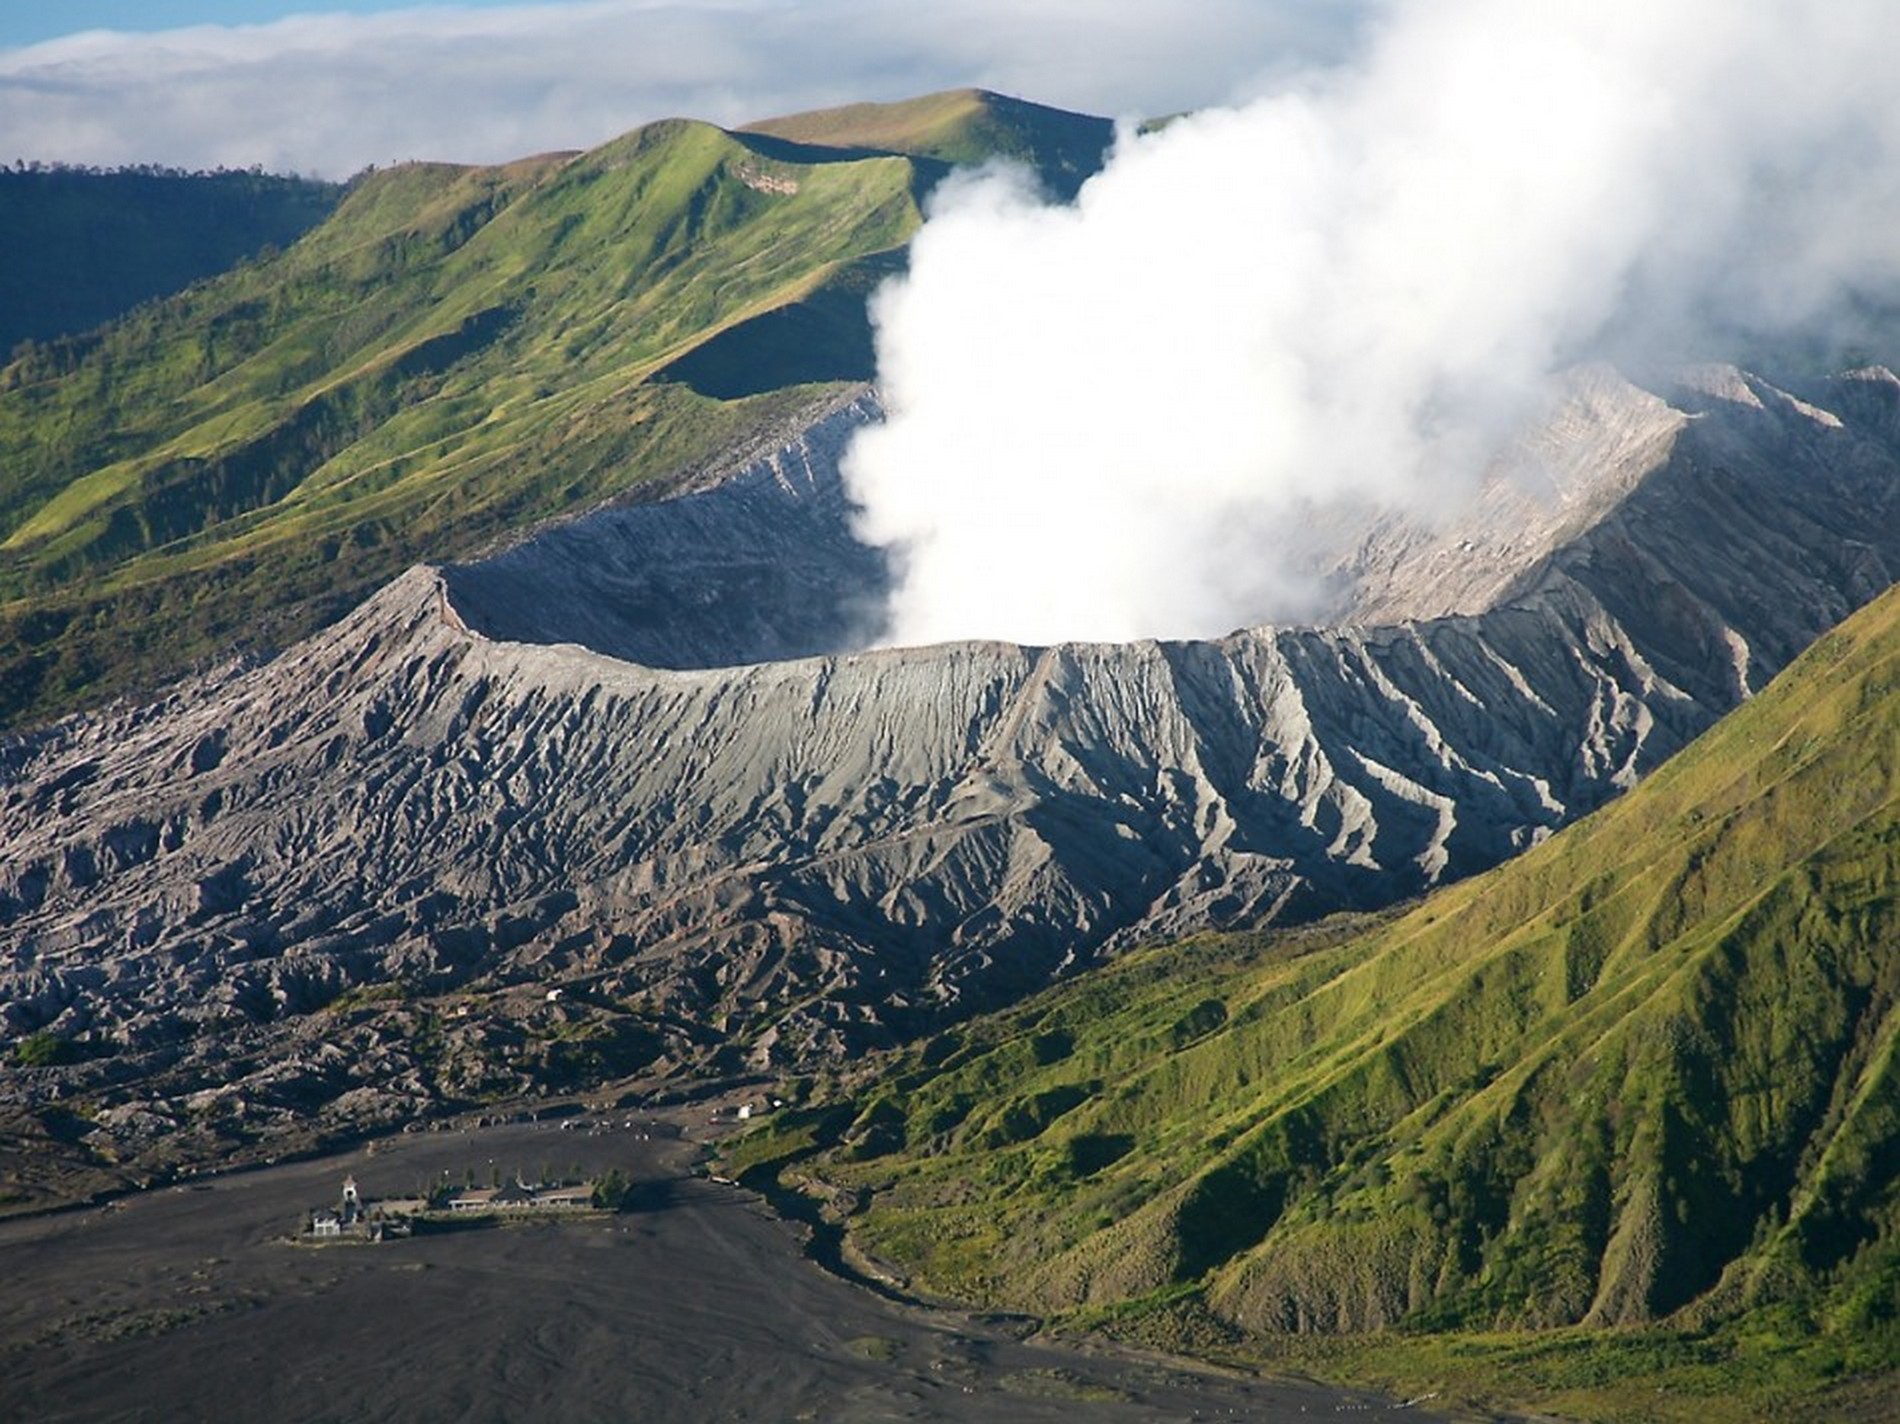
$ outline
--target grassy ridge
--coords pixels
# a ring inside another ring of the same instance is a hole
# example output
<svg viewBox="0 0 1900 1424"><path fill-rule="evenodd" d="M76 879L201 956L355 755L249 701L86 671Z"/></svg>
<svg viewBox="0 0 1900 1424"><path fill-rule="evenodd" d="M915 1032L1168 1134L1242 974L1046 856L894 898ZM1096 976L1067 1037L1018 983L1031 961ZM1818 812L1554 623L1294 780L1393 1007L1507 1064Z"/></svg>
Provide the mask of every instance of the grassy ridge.
<svg viewBox="0 0 1900 1424"><path fill-rule="evenodd" d="M308 630L414 559L458 554L505 530L706 458L813 397L784 387L731 403L657 377L670 359L759 311L796 302L853 264L897 249L917 222L908 166L900 159L778 166L708 125L658 124L578 159L555 157L486 170L414 165L371 177L328 222L286 253L204 284L89 337L39 348L0 374L0 718L49 713L247 642L267 646Z"/></svg>
<svg viewBox="0 0 1900 1424"><path fill-rule="evenodd" d="M1115 132L1110 120L1071 113L981 90L965 89L894 103L863 103L774 119L747 126L740 132L779 138L794 143L907 155L950 165L978 163L996 156L1015 160L1034 168L1052 193L1068 199L1099 169Z"/></svg>
<svg viewBox="0 0 1900 1424"><path fill-rule="evenodd" d="M862 1093L819 1171L871 1205L850 1224L855 1241L944 1292L1204 1343L1278 1341L1283 1356L1417 1386L1458 1378L1457 1355L1551 1398L1602 1371L1735 1397L1739 1418L1842 1377L1878 1377L1900 1364L1900 828L1895 815L1900 736L1900 593L1890 593L1809 651L1768 690L1622 800L1516 861L1382 922L1269 939L1209 938L1146 952L913 1053ZM1634 1395L1584 1391L1566 1406L1626 1418Z"/></svg>
<svg viewBox="0 0 1900 1424"><path fill-rule="evenodd" d="M583 155L550 155L492 169L410 164L359 181L329 219L291 248L146 307L110 328L32 348L0 374L0 726L39 719L245 646L269 648L316 627L412 561L458 557L509 531L711 459L873 370L863 296L898 265L939 162L661 121ZM942 130L973 151L1018 131L982 105Z"/></svg>
<svg viewBox="0 0 1900 1424"><path fill-rule="evenodd" d="M548 158L488 171L417 165L375 176L354 191L332 220L291 251L190 291L90 338L41 349L6 370L0 395L0 597L7 715L58 709L80 692L161 674L247 638L266 645L303 631L418 556L453 553L515 525L703 458L798 404L797 373L749 401L723 402L655 376L672 356L762 308L796 302L852 263L899 247L916 221L908 171L898 159L785 168L779 192L762 188L770 164L706 125L657 125L579 159Z"/></svg>

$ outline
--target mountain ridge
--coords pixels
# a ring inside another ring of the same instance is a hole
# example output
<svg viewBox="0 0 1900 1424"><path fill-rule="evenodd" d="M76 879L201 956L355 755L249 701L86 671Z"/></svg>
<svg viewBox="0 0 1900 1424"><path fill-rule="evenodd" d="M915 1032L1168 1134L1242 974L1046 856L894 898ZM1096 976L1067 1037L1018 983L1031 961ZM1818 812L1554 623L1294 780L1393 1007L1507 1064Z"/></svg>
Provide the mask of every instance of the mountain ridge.
<svg viewBox="0 0 1900 1424"><path fill-rule="evenodd" d="M1374 1370L1393 1389L1459 1388L1593 1418L1813 1417L1815 1395L1844 1380L1869 1401L1900 1366L1900 1068L1900 966L1891 954L1900 871L1900 592L1890 591L1821 639L1765 689L1626 796L1495 871L1437 892L1406 914L1294 934L1158 946L876 1065L849 1096L823 1098L735 1153L761 1183L783 1170L838 1207L857 1247L920 1288L985 1306L1055 1313L1144 1338ZM1352 1337L1331 1351L1276 1341L1318 1333Z"/></svg>
<svg viewBox="0 0 1900 1424"><path fill-rule="evenodd" d="M416 163L365 175L328 219L285 251L201 283L75 341L22 353L0 379L0 723L18 727L245 650L272 651L326 623L417 559L459 559L544 519L686 475L873 372L865 296L900 265L925 192L949 170L945 160L781 142L686 120L662 120L580 155L556 154L488 168ZM1036 137L980 105L943 131L975 145Z"/></svg>
<svg viewBox="0 0 1900 1424"><path fill-rule="evenodd" d="M947 91L893 103L858 103L753 122L735 131L789 142L873 153L882 152L932 160L949 166L974 164L1001 157L1029 167L1056 198L1069 200L1099 168L1116 132L1111 120L1078 114L977 88Z"/></svg>
<svg viewBox="0 0 1900 1424"><path fill-rule="evenodd" d="M835 459L873 406L847 399L801 438L676 500L615 505L470 565L412 570L337 625L267 664L175 691L165 703L78 718L5 746L0 913L14 956L0 971L0 1010L14 1039L47 1032L94 1056L18 1085L28 1098L56 1082L143 1103L150 1132L174 1131L214 1044L234 1133L254 1141L295 1121L397 1121L468 1093L470 1078L417 1055L415 1026L458 1005L495 1008L551 984L592 997L598 1029L640 1044L651 1072L786 1070L857 1052L1003 1002L1141 940L1202 928L1384 905L1505 859L1618 793L1737 704L1824 627L1892 582L1896 458L1884 432L1891 380L1851 383L1826 421L1787 402L1721 400L1675 429L1666 457L1555 551L1523 543L1525 595L1482 612L1377 628L1255 630L1212 642L1024 649L989 642L858 652L851 618L881 567L850 535ZM304 1035L327 1007L385 985L397 998L364 1018L361 1067L310 1076ZM1410 581L1382 562L1369 594L1388 601L1402 583L1436 599L1436 559L1463 541L1457 523L1416 541L1366 535L1420 572ZM579 647L574 639L645 638L647 663L727 629L712 665L644 666ZM489 1059L516 1092L535 1083ZM1621 398L1664 419L1633 386ZM555 617L593 609L590 628Z"/></svg>

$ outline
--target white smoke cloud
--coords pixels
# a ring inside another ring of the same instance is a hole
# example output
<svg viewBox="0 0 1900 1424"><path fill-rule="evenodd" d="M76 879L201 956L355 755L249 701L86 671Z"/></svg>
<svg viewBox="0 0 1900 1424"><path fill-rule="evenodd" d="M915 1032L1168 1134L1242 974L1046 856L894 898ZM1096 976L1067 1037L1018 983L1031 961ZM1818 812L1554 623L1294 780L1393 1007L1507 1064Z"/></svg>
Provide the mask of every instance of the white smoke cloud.
<svg viewBox="0 0 1900 1424"><path fill-rule="evenodd" d="M846 465L865 537L892 548L899 568L891 642L998 636L1024 642L1218 634L1248 623L1301 616L1305 592L1280 555L1300 500L1351 497L1428 510L1457 499L1494 443L1542 397L1550 374L1605 341L1652 352L1705 339L1713 323L1770 334L1813 319L1850 288L1891 291L1900 275L1900 93L1888 71L1900 47L1900 10L1881 0L1783 0L1739 7L1710 0L1408 0L1393 7L1350 62L1296 75L1256 102L1121 138L1112 162L1069 209L1043 203L1017 174L993 171L945 187L914 247L910 271L874 303L887 424L862 433Z"/></svg>
<svg viewBox="0 0 1900 1424"><path fill-rule="evenodd" d="M730 125L805 109L976 85L1089 112L1156 114L1244 97L1272 75L1341 52L1371 0L1201 0L1189 15L1169 0L1037 0L935 0L924 6L878 0L573 0L470 8L447 3L372 15L311 13L261 25L203 26L151 33L93 31L0 52L0 162L20 158L103 164L154 162L190 167L252 165L340 178L368 164L415 158L484 163L597 144L651 119L681 115Z"/></svg>

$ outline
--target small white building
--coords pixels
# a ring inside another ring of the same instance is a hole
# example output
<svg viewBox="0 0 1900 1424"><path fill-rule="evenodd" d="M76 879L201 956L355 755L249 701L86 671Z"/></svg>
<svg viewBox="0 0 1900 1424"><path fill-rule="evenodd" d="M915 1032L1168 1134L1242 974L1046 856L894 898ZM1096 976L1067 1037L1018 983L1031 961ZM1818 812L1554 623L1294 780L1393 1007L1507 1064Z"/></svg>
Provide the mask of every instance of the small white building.
<svg viewBox="0 0 1900 1424"><path fill-rule="evenodd" d="M592 1207L593 1187L591 1183L563 1186L530 1188L517 1181L498 1188L469 1189L456 1193L447 1200L447 1207L452 1212L474 1213L564 1210Z"/></svg>

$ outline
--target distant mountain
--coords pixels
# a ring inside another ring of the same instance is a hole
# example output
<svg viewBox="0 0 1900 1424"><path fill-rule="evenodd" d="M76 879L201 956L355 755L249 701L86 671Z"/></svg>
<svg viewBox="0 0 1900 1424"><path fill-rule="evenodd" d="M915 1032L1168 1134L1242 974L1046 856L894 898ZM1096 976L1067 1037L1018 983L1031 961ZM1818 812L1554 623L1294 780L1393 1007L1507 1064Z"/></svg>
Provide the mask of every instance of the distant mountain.
<svg viewBox="0 0 1900 1424"><path fill-rule="evenodd" d="M290 244L329 215L343 195L341 184L249 172L185 173L156 170L93 171L60 167L0 168L0 357L22 343L76 335L123 315L132 308Z"/></svg>
<svg viewBox="0 0 1900 1424"><path fill-rule="evenodd" d="M0 725L27 723L243 648L274 649L323 624L418 558L459 558L531 524L668 481L798 423L799 413L872 373L865 295L901 263L922 194L956 162L1001 150L1049 159L1058 185L1086 161L1079 132L1107 133L1102 123L983 95L914 104L921 157L828 145L827 132L856 144L858 121L816 114L786 123L795 140L683 121L659 122L583 155L548 155L493 169L413 164L367 176L323 224L288 249L141 310L110 328L28 351L0 372Z"/></svg>
<svg viewBox="0 0 1900 1424"><path fill-rule="evenodd" d="M1111 120L1077 114L981 90L963 89L895 103L863 103L749 124L740 132L868 153L893 153L955 165L973 164L1004 157L1032 167L1052 194L1068 199L1099 169L1115 134Z"/></svg>
<svg viewBox="0 0 1900 1424"><path fill-rule="evenodd" d="M1620 1376L1679 1367L1680 1417L1756 1417L1778 1397L1794 1417L1892 1417L1800 1407L1802 1394L1835 1379L1900 1370L1900 632L1900 591L1891 592L1824 638L1765 690L1622 800L1495 872L1439 892L1402 917L1263 938L1205 938L1131 954L1098 973L885 1062L849 1103L788 1120L749 1160L830 1136L815 1170L852 1209L851 1239L926 1288L989 1304L1056 1312L1202 1344L1315 1332L1528 1331L1668 1322L1682 1335L1555 1337L1527 1379L1591 1381L1591 1417L1652 1417L1654 1380L1617 1394ZM1382 1347L1415 1386L1457 1361L1411 1335ZM1501 1336L1465 1348L1508 1355Z"/></svg>

